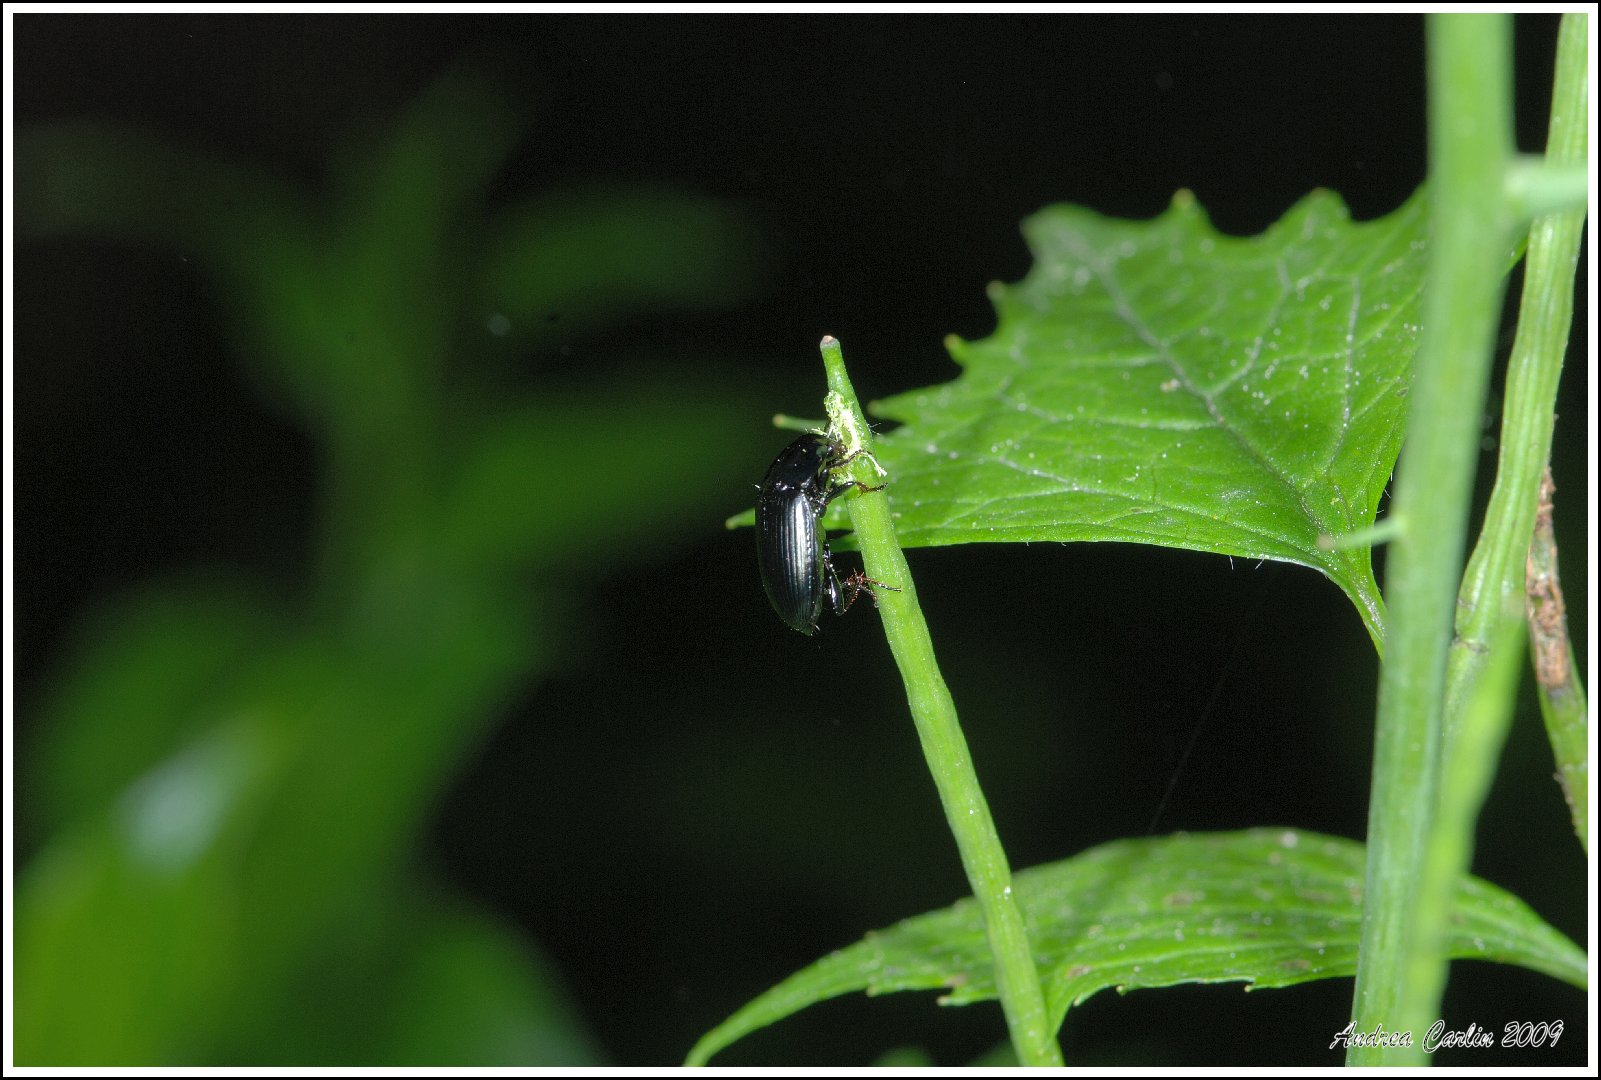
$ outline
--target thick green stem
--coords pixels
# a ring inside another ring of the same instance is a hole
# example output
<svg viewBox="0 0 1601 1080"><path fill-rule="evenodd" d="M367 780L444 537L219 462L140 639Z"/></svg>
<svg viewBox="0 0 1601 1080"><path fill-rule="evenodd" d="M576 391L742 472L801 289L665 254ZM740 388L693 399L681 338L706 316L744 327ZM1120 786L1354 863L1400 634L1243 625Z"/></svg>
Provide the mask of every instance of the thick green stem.
<svg viewBox="0 0 1601 1080"><path fill-rule="evenodd" d="M1527 563L1541 499L1541 481L1550 455L1557 391L1571 328L1574 273L1586 215L1582 209L1537 218L1530 230L1517 333L1508 366L1497 475L1479 541L1468 564L1458 598L1456 634L1449 661L1445 729L1447 755L1459 731L1459 714L1486 664L1491 639L1508 608L1522 608ZM1587 17L1572 13L1564 18L1559 37L1546 161L1553 172L1585 164L1588 152Z"/></svg>
<svg viewBox="0 0 1601 1080"><path fill-rule="evenodd" d="M1434 932L1447 916L1423 890L1422 872L1439 794L1444 689L1483 404L1495 334L1509 221L1505 192L1506 167L1512 157L1510 20L1503 15L1431 15L1428 27L1430 175L1430 249L1422 337L1412 393L1407 438L1398 468L1394 513L1429 527L1409 529L1390 546L1387 574L1390 625L1379 689L1361 946L1353 1011L1357 1032L1410 1031L1414 1042L1409 1050L1356 1045L1347 1052L1348 1065L1423 1064L1422 1043L1444 974Z"/></svg>
<svg viewBox="0 0 1601 1080"><path fill-rule="evenodd" d="M1023 916L1013 892L1010 869L982 791L948 689L941 676L907 563L896 539L887 497L881 491L854 495L846 501L868 575L896 591L878 590L876 596L889 645L901 672L914 722L973 893L982 910L994 963L998 993L1020 1064L1031 1066L1061 1065L1060 1048L1051 1030ZM846 436L848 449L871 450L871 437L844 366L840 344L826 336L821 347L830 387L830 421ZM852 478L869 485L880 483L870 458L863 454L850 466Z"/></svg>

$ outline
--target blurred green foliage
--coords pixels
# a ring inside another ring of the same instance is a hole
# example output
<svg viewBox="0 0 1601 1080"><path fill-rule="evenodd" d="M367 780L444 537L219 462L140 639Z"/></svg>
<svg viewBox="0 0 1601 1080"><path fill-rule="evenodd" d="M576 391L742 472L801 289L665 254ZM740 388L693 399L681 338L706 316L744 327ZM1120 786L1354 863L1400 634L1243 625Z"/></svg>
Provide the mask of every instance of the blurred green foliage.
<svg viewBox="0 0 1601 1080"><path fill-rule="evenodd" d="M481 76L454 69L401 108L386 126L349 140L317 193L148 132L81 122L20 131L16 145L16 223L25 242L76 235L171 249L197 261L214 285L239 357L262 396L301 425L320 446L319 536L303 589L288 597L222 569L145 587L101 610L42 702L24 777L41 843L16 883L15 1054L20 1065L386 1064L439 1065L587 1064L600 1058L532 943L428 878L413 858L420 827L444 784L481 742L497 707L553 669L568 634L565 580L660 552L708 509L746 407L733 390L674 384L646 369L537 397L504 376L504 359L540 348L557 313L568 335L655 310L711 308L744 300L756 277L752 228L739 213L710 200L654 189L592 190L494 203L488 193L525 126ZM539 793L529 792L528 818L539 820Z"/></svg>

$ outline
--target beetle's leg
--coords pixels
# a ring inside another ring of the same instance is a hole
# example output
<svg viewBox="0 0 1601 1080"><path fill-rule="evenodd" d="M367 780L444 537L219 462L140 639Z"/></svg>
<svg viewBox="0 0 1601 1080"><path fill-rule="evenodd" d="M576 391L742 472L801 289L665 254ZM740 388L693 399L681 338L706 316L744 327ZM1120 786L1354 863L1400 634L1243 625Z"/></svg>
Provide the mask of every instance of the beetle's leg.
<svg viewBox="0 0 1601 1080"><path fill-rule="evenodd" d="M883 490L888 484L870 485L854 480L846 480L827 489L818 503L818 513L822 513L832 501L853 487L863 492L871 492ZM864 456L868 457L880 474L884 476L884 471L870 452L865 449L861 449L843 456L832 456L827 459L825 473L831 473L859 457Z"/></svg>
<svg viewBox="0 0 1601 1080"><path fill-rule="evenodd" d="M880 466L872 452L864 448L862 448L843 456L832 459L829 466L833 470L845 465L859 457L866 456L881 476L886 475L885 470Z"/></svg>
<svg viewBox="0 0 1601 1080"><path fill-rule="evenodd" d="M822 560L826 572L824 584L825 594L835 614L843 615L851 602L843 598L844 587L833 564L831 551L825 539L822 544ZM855 599L853 593L851 599Z"/></svg>
<svg viewBox="0 0 1601 1080"><path fill-rule="evenodd" d="M848 594L840 614L847 610L861 592L866 591L873 601L875 608L879 606L875 589L885 589L889 591L901 592L899 588L888 585L875 579L868 578L863 571L854 571L841 583L843 588Z"/></svg>
<svg viewBox="0 0 1601 1080"><path fill-rule="evenodd" d="M828 489L821 499L819 506L819 514L824 509L835 499L853 487L865 492L871 492L883 490L888 484L880 484L872 487L856 480L847 480Z"/></svg>
<svg viewBox="0 0 1601 1080"><path fill-rule="evenodd" d="M852 571L842 582L833 565L830 549L824 543L823 559L827 574L825 590L835 615L843 615L863 590L867 591L877 608L878 604L874 588L881 588L897 592L901 589L867 577L861 570Z"/></svg>

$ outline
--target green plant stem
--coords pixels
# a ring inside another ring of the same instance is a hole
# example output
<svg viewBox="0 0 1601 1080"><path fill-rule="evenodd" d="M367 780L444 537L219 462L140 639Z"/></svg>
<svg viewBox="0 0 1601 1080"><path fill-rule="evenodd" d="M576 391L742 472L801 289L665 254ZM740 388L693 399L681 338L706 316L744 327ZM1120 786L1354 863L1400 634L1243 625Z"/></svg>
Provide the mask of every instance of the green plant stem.
<svg viewBox="0 0 1601 1080"><path fill-rule="evenodd" d="M1515 215L1524 220L1531 220L1546 215L1584 211L1587 205L1589 177L1587 164L1558 161L1552 158L1549 145L1546 157L1529 155L1518 158L1509 168L1507 176L1507 197ZM1587 16L1581 13L1568 13L1563 22L1574 21L1583 34ZM1553 125L1556 110L1553 106Z"/></svg>
<svg viewBox="0 0 1601 1080"><path fill-rule="evenodd" d="M949 691L939 671L909 569L897 541L887 498L883 492L859 493L846 500L868 575L896 591L879 590L876 594L888 642L903 677L912 716L971 887L981 909L994 962L998 994L1020 1064L1029 1066L1062 1065L1060 1050L1049 1022L1022 912L1014 897L1009 866L975 771ZM847 374L839 342L826 336L821 345L830 390L849 415L830 419L851 425L871 451L871 436ZM852 478L868 484L880 483L866 455L853 462Z"/></svg>
<svg viewBox="0 0 1601 1080"><path fill-rule="evenodd" d="M1419 935L1433 940L1439 955L1417 960L1432 966L1422 975L1435 994L1429 1013L1437 1016L1448 964L1448 929L1458 891L1472 864L1476 822L1495 774L1513 715L1516 692L1523 667L1524 620L1520 611L1515 607L1505 609L1488 645L1483 665L1468 694L1460 701L1456 737L1446 741L1439 802L1432 838L1425 851L1420 903L1431 902L1430 894L1443 893L1447 916L1419 927Z"/></svg>
<svg viewBox="0 0 1601 1080"><path fill-rule="evenodd" d="M1558 386L1571 328L1573 281L1586 213L1580 209L1537 218L1530 230L1517 332L1508 366L1497 475L1479 540L1467 566L1457 604L1456 633L1449 660L1444 734L1448 761L1459 730L1462 703L1474 693L1474 686L1488 660L1490 641L1508 609L1522 609L1527 563L1540 499L1541 479L1549 459ZM1546 159L1553 170L1585 165L1588 153L1587 18L1580 13L1565 15L1559 36Z"/></svg>
<svg viewBox="0 0 1601 1080"><path fill-rule="evenodd" d="M1502 15L1431 15L1428 24L1428 97L1430 164L1430 244L1423 327L1405 445L1398 468L1394 513L1429 527L1408 530L1390 545L1387 589L1391 619L1378 697L1361 944L1353 1010L1357 1032L1410 1031L1414 1045L1404 1049L1356 1045L1347 1052L1347 1065L1424 1064L1423 1039L1445 970L1434 932L1449 915L1438 896L1423 888L1422 873L1439 791L1445 676L1485 392L1496 329L1508 222L1504 179L1512 152L1510 19Z"/></svg>
<svg viewBox="0 0 1601 1080"><path fill-rule="evenodd" d="M823 430L827 425L827 421L795 417L780 413L774 415L772 419L773 426L781 430L787 430L799 432L813 432Z"/></svg>
<svg viewBox="0 0 1601 1080"><path fill-rule="evenodd" d="M1317 545L1320 550L1334 551L1360 549L1368 549L1388 542L1404 531L1404 521L1392 514L1372 525L1337 535L1319 535Z"/></svg>

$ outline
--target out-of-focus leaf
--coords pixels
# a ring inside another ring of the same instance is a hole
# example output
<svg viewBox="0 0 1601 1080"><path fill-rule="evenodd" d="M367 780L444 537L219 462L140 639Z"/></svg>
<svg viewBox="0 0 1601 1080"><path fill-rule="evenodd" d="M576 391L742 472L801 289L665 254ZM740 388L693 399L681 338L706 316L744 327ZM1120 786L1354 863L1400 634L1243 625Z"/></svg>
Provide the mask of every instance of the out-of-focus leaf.
<svg viewBox="0 0 1601 1080"><path fill-rule="evenodd" d="M39 1064L175 1064L212 1051L224 1016L254 1016L281 993L314 940L379 878L397 873L431 800L473 746L516 680L537 674L550 655L531 615L467 583L435 588L420 576L413 583L422 600L400 620L395 609L368 611L339 635L324 633L253 657L213 690L210 722L175 753L137 779L105 810L55 838L24 871L18 890L17 986L30 1020L18 1030L18 1059ZM212 929L205 948L221 957L217 966L170 946L189 923ZM227 1003L225 1012L196 1008L196 1001Z"/></svg>
<svg viewBox="0 0 1601 1080"><path fill-rule="evenodd" d="M276 763L261 724L241 718L212 731L128 788L113 808L62 833L18 878L15 920L15 1061L32 1066L180 1065L198 1063L214 1031L232 1006L241 974L240 882L234 868L242 834L249 831Z"/></svg>
<svg viewBox="0 0 1601 1080"><path fill-rule="evenodd" d="M414 265L427 265L455 251L458 245L452 233L477 214L489 185L493 182L523 132L523 123L499 89L481 72L456 66L441 74L415 98L405 103L394 118L373 132L356 135L336 172L341 199L333 218L373 252ZM380 263L368 268L381 282L393 272L393 263ZM454 296L442 308L455 308Z"/></svg>
<svg viewBox="0 0 1601 1080"><path fill-rule="evenodd" d="M322 932L271 1011L237 1019L229 1049L217 1061L245 1060L278 1067L498 1067L603 1064L603 1060L556 975L538 948L506 925L457 897L410 877L379 882L337 922Z"/></svg>
<svg viewBox="0 0 1601 1080"><path fill-rule="evenodd" d="M1054 1030L1071 1007L1106 987L1122 991L1187 983L1243 982L1253 987L1278 987L1354 973L1360 929L1364 847L1356 842L1288 829L1256 829L1243 832L1115 841L1068 860L1018 873L1014 885L1025 914ZM924 989L944 989L943 1003L964 1004L995 999L992 963L979 909L970 898L941 911L912 918L829 955L752 1001L699 1041L688 1058L700 1064L734 1041L814 1003L857 990L875 994ZM1525 966L1582 987L1588 978L1585 953L1510 894L1475 878L1462 880L1447 948L1454 958L1477 958Z"/></svg>
<svg viewBox="0 0 1601 1080"><path fill-rule="evenodd" d="M28 750L30 766L17 779L28 788L28 805L41 819L29 824L46 833L64 825L71 815L93 814L190 736L214 722L217 696L253 658L276 647L286 630L280 603L243 582L214 573L134 593L104 610L83 633L38 714L39 745Z"/></svg>
<svg viewBox="0 0 1601 1080"><path fill-rule="evenodd" d="M563 340L654 310L724 308L750 297L761 281L758 235L748 215L719 200L653 188L588 190L530 200L476 221L486 187L520 131L512 113L475 77L458 71L442 77L371 140L361 140L337 172L338 199L330 209L255 170L132 128L73 122L31 129L18 136L17 219L22 236L88 235L131 240L194 255L217 277L221 302L263 389L325 433L338 433L354 446L405 448L438 390L437 376L464 321L526 349L558 335Z"/></svg>
<svg viewBox="0 0 1601 1080"><path fill-rule="evenodd" d="M19 139L18 218L25 236L80 234L167 247L193 256L215 286L227 325L262 388L307 424L324 448L322 533L302 610L268 619L239 598L142 597L69 674L50 755L68 774L48 823L57 828L19 879L17 921L18 1060L33 1064L180 1064L238 1060L228 1051L253 1045L248 1026L289 1002L314 953L357 911L385 920L384 887L402 884L418 831L433 802L507 699L545 672L565 637L558 596L540 593L529 572L658 553L679 524L705 513L720 469L734 469L734 394L677 394L629 382L543 405L496 399L471 367L483 344L459 336L485 319L475 291L486 279L506 288L498 329L523 342L554 313L591 328L660 304L715 307L746 294L749 245L740 217L713 201L638 191L547 201L488 226L487 190L521 128L514 111L471 72L450 72L370 137L353 132L328 172L325 200L152 134L80 123L37 130ZM476 1055L511 1061L526 1053L582 1062L587 1052L518 965L506 933L467 917L419 925L390 1005L408 1019L372 1052L425 1059L429 1034L476 1042Z"/></svg>
<svg viewBox="0 0 1601 1080"><path fill-rule="evenodd" d="M201 258L212 268L225 271L253 256L250 242L301 227L311 219L310 203L298 197L289 185L260 169L204 153L167 136L127 126L84 121L67 121L18 130L14 145L15 177L14 218L20 240L66 235L88 235L136 242Z"/></svg>
<svg viewBox="0 0 1601 1080"><path fill-rule="evenodd" d="M586 397L551 398L487 416L461 439L441 519L447 531L444 545L472 563L545 565L582 555L586 562L651 557L677 529L706 521L707 502L724 483L750 470L744 434L750 413L747 403L703 387L691 396L681 385L636 378L596 388Z"/></svg>
<svg viewBox="0 0 1601 1080"><path fill-rule="evenodd" d="M759 237L747 215L713 199L660 189L640 188L580 192L542 198L504 210L487 224L479 298L485 319L500 319L498 332L527 344L553 337L567 338L606 322L653 310L708 309L740 302L751 296L761 282Z"/></svg>
<svg viewBox="0 0 1601 1080"><path fill-rule="evenodd" d="M1325 552L1317 537L1345 534L1372 523L1401 442L1423 270L1424 207L1421 194L1384 219L1355 225L1337 196L1321 191L1308 196L1261 236L1241 239L1218 234L1187 192L1151 222L1114 220L1072 205L1049 208L1024 223L1036 264L1022 284L992 288L1000 323L991 338L949 344L964 373L952 383L904 393L873 406L876 414L905 424L879 440L901 543L910 546L993 541L1117 541L1146 543L1297 563L1321 570L1350 596L1377 641L1382 633L1382 608L1367 547Z"/></svg>
<svg viewBox="0 0 1601 1080"><path fill-rule="evenodd" d="M435 260L419 264L417 257L430 239L423 226L445 215L441 207L418 205L418 200L450 186L442 177L427 177L423 163L411 175L413 190L384 191L393 222L330 219L315 202L247 164L231 162L161 136L122 126L75 122L30 129L17 135L17 220L22 238L79 235L137 242L191 256L212 276L229 323L263 390L323 430L376 431L417 402L419 372L442 356L441 272ZM363 204L364 216L378 212Z"/></svg>
<svg viewBox="0 0 1601 1080"><path fill-rule="evenodd" d="M398 1066L591 1066L604 1063L547 965L524 940L502 924L475 912L443 908L422 915L403 967L395 981L390 1009L383 1019L384 1033L372 1059L374 1064Z"/></svg>

